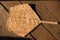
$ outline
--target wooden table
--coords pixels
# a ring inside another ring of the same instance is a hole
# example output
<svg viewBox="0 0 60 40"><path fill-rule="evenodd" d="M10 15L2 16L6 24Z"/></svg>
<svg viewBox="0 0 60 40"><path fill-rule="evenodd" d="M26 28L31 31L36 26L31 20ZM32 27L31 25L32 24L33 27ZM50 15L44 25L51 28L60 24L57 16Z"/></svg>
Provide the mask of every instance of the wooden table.
<svg viewBox="0 0 60 40"><path fill-rule="evenodd" d="M35 4L36 5L36 10L37 10L37 12L42 19L42 20L46 20L46 21L60 21L60 2L59 1L22 1L22 3L30 3L30 4ZM51 25L51 24L40 24L40 25L38 25L39 26L34 29L33 31L30 32L28 35L25 36L31 38L32 40L60 40L60 25ZM9 8L16 5L19 5L20 4L20 1L15 2L15 1L13 2L11 1L9 2L8 0L7 2L4 1L5 2L1 1L2 4L3 4L3 6L0 4L0 8L1 10L0 11L2 14L7 15L9 14ZM6 36L7 34L8 36L17 36L14 34L10 32L9 32L6 30L5 26L2 27L2 26L0 26L1 28L0 28L0 34L1 36ZM4 28L4 30L1 29L1 28ZM7 19L4 19L3 21ZM3 20L1 19L1 21ZM2 33L4 34L2 35ZM4 23L4 22L1 22ZM4 6L4 7L3 7ZM8 11L7 11L8 10ZM4 17L4 16L3 17ZM3 25L3 24L2 24ZM4 31L5 30L5 31ZM3 31L3 32L2 31Z"/></svg>

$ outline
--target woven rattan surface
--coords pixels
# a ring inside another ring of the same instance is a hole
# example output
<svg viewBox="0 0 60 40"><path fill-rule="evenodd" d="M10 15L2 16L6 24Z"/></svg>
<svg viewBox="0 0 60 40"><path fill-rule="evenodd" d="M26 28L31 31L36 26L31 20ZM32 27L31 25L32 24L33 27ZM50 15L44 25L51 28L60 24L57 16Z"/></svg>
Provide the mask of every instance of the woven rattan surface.
<svg viewBox="0 0 60 40"><path fill-rule="evenodd" d="M19 36L22 36L23 37L35 28L41 21L39 18L36 14L28 4L22 4L20 5L16 5L15 7L11 7L10 10L9 18L8 18L6 26L7 26L8 31L10 31Z"/></svg>

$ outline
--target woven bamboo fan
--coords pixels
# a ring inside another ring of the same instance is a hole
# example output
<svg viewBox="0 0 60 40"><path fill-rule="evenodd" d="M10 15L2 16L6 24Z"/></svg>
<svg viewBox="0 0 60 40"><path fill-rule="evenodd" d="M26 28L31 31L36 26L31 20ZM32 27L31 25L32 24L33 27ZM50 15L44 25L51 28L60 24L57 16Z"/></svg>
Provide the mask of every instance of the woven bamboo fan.
<svg viewBox="0 0 60 40"><path fill-rule="evenodd" d="M21 4L14 7L11 7L10 10L9 18L8 18L6 26L7 26L8 31L10 31L19 36L22 36L23 37L31 31L40 23L44 23L57 24L56 22L51 22L45 21L41 21L34 11L32 9L28 4Z"/></svg>

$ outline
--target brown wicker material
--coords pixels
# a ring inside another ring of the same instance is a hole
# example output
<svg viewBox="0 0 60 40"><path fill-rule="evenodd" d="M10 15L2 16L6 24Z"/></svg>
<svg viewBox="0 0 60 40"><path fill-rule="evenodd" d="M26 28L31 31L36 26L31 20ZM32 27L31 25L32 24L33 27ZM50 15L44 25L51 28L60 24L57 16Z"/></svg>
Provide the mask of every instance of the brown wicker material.
<svg viewBox="0 0 60 40"><path fill-rule="evenodd" d="M6 26L7 26L8 31L10 31L19 36L22 36L23 37L35 28L41 21L36 14L28 4L23 4L19 5L14 6L16 7L11 7L10 10L9 18L8 18Z"/></svg>

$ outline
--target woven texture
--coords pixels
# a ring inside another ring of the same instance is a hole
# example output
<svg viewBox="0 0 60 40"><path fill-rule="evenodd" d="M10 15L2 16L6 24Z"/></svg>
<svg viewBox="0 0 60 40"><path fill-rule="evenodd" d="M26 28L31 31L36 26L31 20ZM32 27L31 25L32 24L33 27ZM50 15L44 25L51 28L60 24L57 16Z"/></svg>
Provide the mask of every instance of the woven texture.
<svg viewBox="0 0 60 40"><path fill-rule="evenodd" d="M10 10L9 18L8 18L6 26L7 26L8 31L10 31L19 36L22 36L23 37L35 28L41 21L36 14L28 4L23 4L19 5L14 6L16 7L11 7Z"/></svg>

